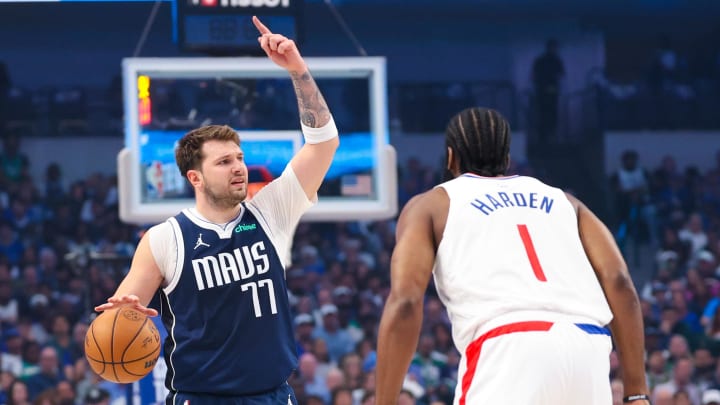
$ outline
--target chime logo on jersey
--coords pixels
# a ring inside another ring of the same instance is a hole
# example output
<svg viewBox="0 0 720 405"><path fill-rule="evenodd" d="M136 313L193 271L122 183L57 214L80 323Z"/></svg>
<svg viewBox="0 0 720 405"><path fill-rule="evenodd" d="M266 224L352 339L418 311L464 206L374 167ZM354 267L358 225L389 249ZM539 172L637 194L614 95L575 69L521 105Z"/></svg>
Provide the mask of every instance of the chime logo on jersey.
<svg viewBox="0 0 720 405"><path fill-rule="evenodd" d="M257 225L254 223L250 224L239 224L235 227L234 232L237 233L245 231L254 230L257 228Z"/></svg>
<svg viewBox="0 0 720 405"><path fill-rule="evenodd" d="M266 273L269 269L269 260L266 248L263 241L259 241L249 246L244 246L234 249L232 253L224 252L214 255L210 255L192 260L192 265L198 289L199 290L216 287L250 278L254 276Z"/></svg>

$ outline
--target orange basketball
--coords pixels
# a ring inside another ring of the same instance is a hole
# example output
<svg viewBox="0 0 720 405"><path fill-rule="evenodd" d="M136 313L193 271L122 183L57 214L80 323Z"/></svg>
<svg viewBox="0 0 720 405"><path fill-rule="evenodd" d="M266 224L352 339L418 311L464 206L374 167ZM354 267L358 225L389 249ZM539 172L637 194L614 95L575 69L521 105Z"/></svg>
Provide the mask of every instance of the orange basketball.
<svg viewBox="0 0 720 405"><path fill-rule="evenodd" d="M103 378L109 381L120 383L129 383L139 380L150 372L155 365L160 353L160 334L152 320L144 314L128 307L104 311L92 322L86 334L85 341L85 355L92 369Z"/></svg>

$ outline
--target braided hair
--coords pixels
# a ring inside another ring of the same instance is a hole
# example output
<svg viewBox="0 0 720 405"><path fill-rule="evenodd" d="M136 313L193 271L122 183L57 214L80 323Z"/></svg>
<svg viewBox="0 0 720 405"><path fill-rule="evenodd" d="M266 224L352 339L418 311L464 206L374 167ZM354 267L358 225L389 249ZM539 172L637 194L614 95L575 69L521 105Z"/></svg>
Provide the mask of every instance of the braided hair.
<svg viewBox="0 0 720 405"><path fill-rule="evenodd" d="M511 136L509 123L498 111L485 108L476 107L466 109L455 115L450 121L446 130L446 146L453 150L453 155L459 164L460 173L472 173L483 176L492 177L504 175L508 167L508 159Z"/></svg>

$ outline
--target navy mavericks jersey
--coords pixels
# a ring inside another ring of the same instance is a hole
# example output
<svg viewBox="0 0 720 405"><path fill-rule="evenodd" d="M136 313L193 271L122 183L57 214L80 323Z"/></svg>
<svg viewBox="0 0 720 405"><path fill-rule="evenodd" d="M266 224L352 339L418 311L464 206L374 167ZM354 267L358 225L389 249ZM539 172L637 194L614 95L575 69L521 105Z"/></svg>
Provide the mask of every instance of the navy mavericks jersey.
<svg viewBox="0 0 720 405"><path fill-rule="evenodd" d="M162 290L162 319L169 333L163 350L168 369L165 385L172 391L241 396L270 390L285 382L297 364L297 358L283 266L276 250L266 232L253 214L244 204L239 222L232 222L223 233L196 224L183 212L169 220L175 229L178 251L176 271L181 272L172 283Z"/></svg>

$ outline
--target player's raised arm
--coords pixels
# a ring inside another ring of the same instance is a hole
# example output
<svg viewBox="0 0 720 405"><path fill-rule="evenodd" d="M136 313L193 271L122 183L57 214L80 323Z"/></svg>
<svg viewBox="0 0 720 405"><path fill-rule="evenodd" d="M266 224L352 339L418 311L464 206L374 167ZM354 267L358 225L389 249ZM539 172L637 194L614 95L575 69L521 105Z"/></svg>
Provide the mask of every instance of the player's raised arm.
<svg viewBox="0 0 720 405"><path fill-rule="evenodd" d="M128 305L149 316L154 316L159 315L155 309L146 307L150 302L163 280L162 275L152 255L150 247L148 233L141 240L137 248L133 258L130 270L121 283L113 296L109 298L107 303L102 304L95 307L95 311L103 311L121 306Z"/></svg>
<svg viewBox="0 0 720 405"><path fill-rule="evenodd" d="M272 61L289 72L297 97L300 117L305 143L301 149L292 159L290 164L309 200L314 198L329 168L339 144L338 132L329 109L294 41L279 34L272 33L257 17L253 17L253 21L260 34L259 41L262 48Z"/></svg>
<svg viewBox="0 0 720 405"><path fill-rule="evenodd" d="M577 209L579 231L583 246L605 294L613 315L613 319L610 326L618 353L621 366L625 396L639 399L625 402L641 404L649 403L642 397L649 394L645 374L645 354L643 321L638 297L624 260L609 230L584 204L572 196L567 196Z"/></svg>

